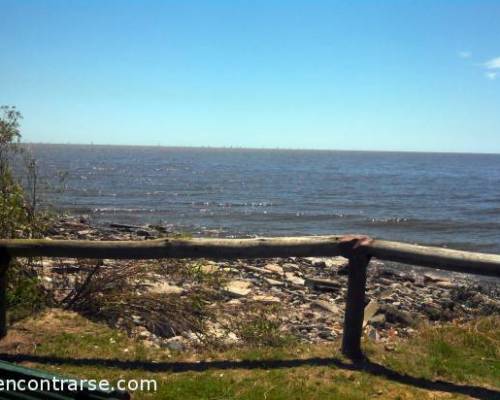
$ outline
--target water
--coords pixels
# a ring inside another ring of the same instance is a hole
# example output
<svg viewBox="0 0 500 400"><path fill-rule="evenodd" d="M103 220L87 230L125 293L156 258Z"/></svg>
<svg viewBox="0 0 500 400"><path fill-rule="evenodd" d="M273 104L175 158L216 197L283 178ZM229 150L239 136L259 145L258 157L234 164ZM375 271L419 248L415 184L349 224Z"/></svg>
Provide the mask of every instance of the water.
<svg viewBox="0 0 500 400"><path fill-rule="evenodd" d="M43 198L55 207L79 214L90 214L96 223L118 222L133 224L156 223L173 224L181 230L201 233L215 230L224 235L302 235L344 233L363 233L385 239L447 246L460 249L500 253L500 155L314 151L219 149L188 149L153 147L50 145L31 145L39 161L43 188Z"/></svg>

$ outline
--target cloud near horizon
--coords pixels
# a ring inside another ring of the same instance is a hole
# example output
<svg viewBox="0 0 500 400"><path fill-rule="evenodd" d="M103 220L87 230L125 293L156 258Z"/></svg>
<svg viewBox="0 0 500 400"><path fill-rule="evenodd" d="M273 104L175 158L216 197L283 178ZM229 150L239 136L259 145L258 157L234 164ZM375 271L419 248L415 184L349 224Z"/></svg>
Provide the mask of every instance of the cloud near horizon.
<svg viewBox="0 0 500 400"><path fill-rule="evenodd" d="M472 53L468 51L461 51L457 53L459 54L457 55L461 58L462 58L466 59L471 57L472 55Z"/></svg>

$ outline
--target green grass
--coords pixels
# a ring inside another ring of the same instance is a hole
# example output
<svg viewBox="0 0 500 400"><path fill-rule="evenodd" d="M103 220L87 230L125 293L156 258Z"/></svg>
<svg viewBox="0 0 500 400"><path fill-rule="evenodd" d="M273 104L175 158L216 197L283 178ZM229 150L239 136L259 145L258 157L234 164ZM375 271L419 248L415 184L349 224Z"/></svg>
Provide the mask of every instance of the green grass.
<svg viewBox="0 0 500 400"><path fill-rule="evenodd" d="M500 317L484 318L466 325L448 325L438 328L423 328L421 337L403 345L393 354L386 359L389 365L397 369L403 369L408 362L417 370L420 376L430 379L449 379L460 382L492 384L500 382Z"/></svg>
<svg viewBox="0 0 500 400"><path fill-rule="evenodd" d="M12 330L17 334L28 333L37 346L21 353L41 358L27 365L67 375L96 379L103 378L115 381L119 379L156 379L159 386L156 392L136 392L133 399L205 399L218 400L241 399L366 399L370 398L391 399L409 399L466 398L454 385L471 385L489 388L488 396L492 398L500 393L500 317L482 319L466 325L448 325L441 327L424 326L413 339L395 341L395 351L385 351L383 345L365 340L365 349L371 361L391 371L398 377L410 376L414 381L419 379L427 385L403 384L401 379L388 378L369 370L359 370L339 354L338 343L327 345L301 345L295 342L273 347L267 346L235 348L223 352L207 349L198 354L188 353L173 354L165 350L146 347L123 334L70 313L57 313L49 317L41 317L24 322ZM117 360L105 366L93 361L83 365L75 365L71 360L78 359ZM196 369L221 361L232 362L224 368L207 368L201 371ZM431 385L436 379L450 384L441 392ZM189 366L184 372L172 372L167 366ZM314 364L311 360L331 358L331 363ZM51 357L63 358L68 361L50 362ZM286 365L286 360L295 360L293 366ZM268 365L273 361L279 365Z"/></svg>

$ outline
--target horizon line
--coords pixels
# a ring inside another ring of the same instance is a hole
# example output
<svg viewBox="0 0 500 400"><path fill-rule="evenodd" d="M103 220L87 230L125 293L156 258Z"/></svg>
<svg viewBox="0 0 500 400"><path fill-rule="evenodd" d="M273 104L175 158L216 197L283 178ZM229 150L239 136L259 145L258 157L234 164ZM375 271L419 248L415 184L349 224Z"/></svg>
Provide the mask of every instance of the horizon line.
<svg viewBox="0 0 500 400"><path fill-rule="evenodd" d="M334 152L355 152L378 153L390 153L445 154L492 155L500 155L500 152L478 152L456 151L435 151L413 150L384 150L378 149L368 150L352 149L298 148L274 147L256 147L234 146L216 146L204 145L197 146L163 145L159 144L155 145L125 144L82 143L38 142L21 142L20 145L44 145L67 146L85 146L108 147L131 147L154 148L177 149L190 150L188 149L215 150L242 150L265 151L287 151Z"/></svg>

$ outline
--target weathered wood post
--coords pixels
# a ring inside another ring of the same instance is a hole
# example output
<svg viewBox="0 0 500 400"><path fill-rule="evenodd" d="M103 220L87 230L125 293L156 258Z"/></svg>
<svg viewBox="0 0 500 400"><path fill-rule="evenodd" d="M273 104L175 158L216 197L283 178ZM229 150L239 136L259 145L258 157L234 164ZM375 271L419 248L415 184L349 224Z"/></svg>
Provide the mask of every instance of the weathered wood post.
<svg viewBox="0 0 500 400"><path fill-rule="evenodd" d="M370 243L371 239L367 237L359 236L357 237L346 237L341 248L343 255L349 259L348 270L348 288L345 311L344 322L344 328L342 342L342 353L346 356L354 360L359 360L364 358L361 348L362 327L364 315L367 268L371 257L359 251L362 245Z"/></svg>
<svg viewBox="0 0 500 400"><path fill-rule="evenodd" d="M7 272L10 262L10 257L5 250L0 249L0 339L7 335L7 315L6 317L7 303L6 293L7 285Z"/></svg>

